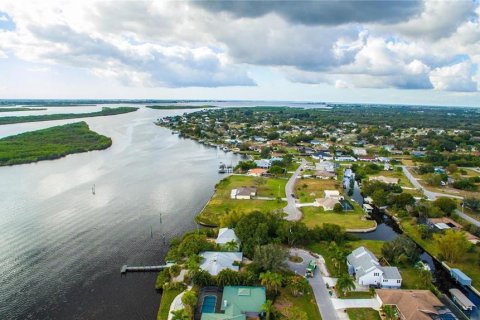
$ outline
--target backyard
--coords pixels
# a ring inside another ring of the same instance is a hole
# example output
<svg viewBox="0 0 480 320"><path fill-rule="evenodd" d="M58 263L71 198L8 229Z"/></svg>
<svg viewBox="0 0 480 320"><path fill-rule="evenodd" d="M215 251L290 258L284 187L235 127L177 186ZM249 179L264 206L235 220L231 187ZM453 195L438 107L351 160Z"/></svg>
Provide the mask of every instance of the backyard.
<svg viewBox="0 0 480 320"><path fill-rule="evenodd" d="M301 203L310 203L314 202L316 198L324 198L324 190L338 190L339 186L339 182L335 180L309 179L297 179L294 189L297 197Z"/></svg>
<svg viewBox="0 0 480 320"><path fill-rule="evenodd" d="M306 294L296 297L291 294L287 289L283 288L279 290L280 293L276 300L274 305L275 309L281 313L283 317L280 319L293 319L295 315L292 313L292 309L303 311L307 315L309 320L322 320L313 294L310 285Z"/></svg>
<svg viewBox="0 0 480 320"><path fill-rule="evenodd" d="M317 226L321 226L326 223L331 224L336 224L346 229L367 229L375 227L375 221L371 220L364 219L365 214L362 210L346 211L340 213L336 213L332 211L324 211L323 208L317 207L302 207L303 215L303 222L310 228Z"/></svg>
<svg viewBox="0 0 480 320"><path fill-rule="evenodd" d="M369 308L350 308L352 309L347 309L347 313L349 317L350 320L381 320L381 318L379 312L373 309Z"/></svg>

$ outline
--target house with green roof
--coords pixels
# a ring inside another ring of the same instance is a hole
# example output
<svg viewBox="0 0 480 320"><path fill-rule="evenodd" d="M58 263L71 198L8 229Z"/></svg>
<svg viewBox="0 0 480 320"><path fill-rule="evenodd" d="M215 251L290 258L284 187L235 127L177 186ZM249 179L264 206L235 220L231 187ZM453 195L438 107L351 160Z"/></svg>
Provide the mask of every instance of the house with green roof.
<svg viewBox="0 0 480 320"><path fill-rule="evenodd" d="M202 313L201 320L219 320L236 319L240 320L253 319L258 319L261 312L262 306L266 301L266 292L264 287L236 286L226 286L223 290L221 305L220 310L224 313Z"/></svg>

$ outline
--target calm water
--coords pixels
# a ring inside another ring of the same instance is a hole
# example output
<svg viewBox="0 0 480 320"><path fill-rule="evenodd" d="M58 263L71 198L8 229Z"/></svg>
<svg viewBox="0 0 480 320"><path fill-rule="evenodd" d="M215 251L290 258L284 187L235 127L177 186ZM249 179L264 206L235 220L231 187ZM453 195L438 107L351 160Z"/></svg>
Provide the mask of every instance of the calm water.
<svg viewBox="0 0 480 320"><path fill-rule="evenodd" d="M113 146L106 150L74 155L58 160L0 168L0 319L155 319L160 297L154 290L155 273L134 273L121 278L119 271L122 264L136 265L161 263L166 250L162 237L169 239L195 227L192 219L208 200L213 192L215 183L222 177L217 172L218 162L235 162L239 157L180 138L165 129L157 127L151 123L160 116L185 112L153 110L142 108L137 112L117 116L85 119L92 129L113 138ZM60 121L0 126L0 137L74 121ZM96 195L90 191L94 183L96 187ZM76 108L74 112L87 112L83 110Z"/></svg>

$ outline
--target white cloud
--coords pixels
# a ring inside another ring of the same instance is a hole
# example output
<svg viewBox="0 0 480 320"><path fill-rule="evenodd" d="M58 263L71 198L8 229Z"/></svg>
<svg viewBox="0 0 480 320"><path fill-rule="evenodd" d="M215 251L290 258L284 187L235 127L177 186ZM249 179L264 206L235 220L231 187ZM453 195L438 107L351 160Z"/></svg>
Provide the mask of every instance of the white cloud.
<svg viewBox="0 0 480 320"><path fill-rule="evenodd" d="M349 86L347 82L343 80L339 80L341 79L335 81L335 88L340 89L344 89L349 88Z"/></svg>
<svg viewBox="0 0 480 320"><path fill-rule="evenodd" d="M7 16L5 15L0 15L0 22L8 22L9 20Z"/></svg>
<svg viewBox="0 0 480 320"><path fill-rule="evenodd" d="M477 91L477 83L473 81L472 76L472 65L470 61L465 61L453 65L437 68L431 72L430 79L433 84L435 89L438 90L453 91L466 92Z"/></svg>

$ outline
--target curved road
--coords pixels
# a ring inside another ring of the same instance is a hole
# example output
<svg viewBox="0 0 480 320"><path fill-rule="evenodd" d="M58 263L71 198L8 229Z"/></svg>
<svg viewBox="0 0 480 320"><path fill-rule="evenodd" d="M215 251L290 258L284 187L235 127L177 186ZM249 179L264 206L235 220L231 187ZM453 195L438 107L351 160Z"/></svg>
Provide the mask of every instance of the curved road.
<svg viewBox="0 0 480 320"><path fill-rule="evenodd" d="M286 207L282 210L287 214L286 220L293 221L299 221L302 217L302 212L297 208L296 203L296 199L291 195L294 194L294 188L296 180L302 169L306 164L306 160L302 158L302 161L300 165L294 173L290 178L286 185L285 190L287 202L288 202Z"/></svg>
<svg viewBox="0 0 480 320"><path fill-rule="evenodd" d="M425 196L430 200L434 200L438 197L449 197L457 199L464 199L462 198L464 197L447 194L434 192L428 190L419 183L417 179L413 176L406 166L402 166L402 170L405 175L410 181L414 186L416 188L422 190ZM467 215L460 211L461 210L455 209L455 213L463 219L479 227L480 227L480 221L477 220Z"/></svg>
<svg viewBox="0 0 480 320"><path fill-rule="evenodd" d="M317 305L321 315L322 319L331 320L338 319L337 313L332 302L331 298L321 274L319 273L320 265L324 262L320 259L315 257L305 250L292 248L291 247L290 252L291 255L296 255L300 256L304 260L300 263L295 263L288 260L288 265L291 270L300 275L304 275L308 264L312 260L316 260L318 266L313 278L308 278L308 281L313 291Z"/></svg>

